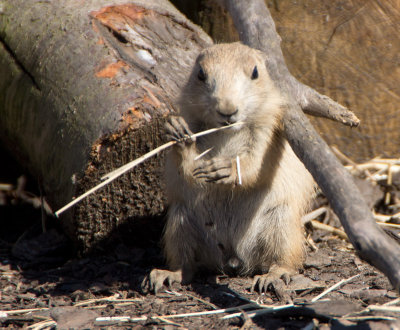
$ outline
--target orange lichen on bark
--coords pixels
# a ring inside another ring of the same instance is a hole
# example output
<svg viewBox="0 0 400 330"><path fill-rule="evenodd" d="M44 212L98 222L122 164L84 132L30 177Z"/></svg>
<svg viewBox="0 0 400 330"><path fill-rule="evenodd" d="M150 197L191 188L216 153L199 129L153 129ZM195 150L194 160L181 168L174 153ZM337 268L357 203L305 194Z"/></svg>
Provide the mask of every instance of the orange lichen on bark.
<svg viewBox="0 0 400 330"><path fill-rule="evenodd" d="M96 73L96 77L103 78L114 78L120 70L120 69L124 67L128 67L128 66L125 62L121 61L119 61L107 65L107 66Z"/></svg>
<svg viewBox="0 0 400 330"><path fill-rule="evenodd" d="M122 120L125 124L129 125L133 125L137 123L139 118L140 120L143 116L142 112L133 107L131 107L126 112L122 114Z"/></svg>
<svg viewBox="0 0 400 330"><path fill-rule="evenodd" d="M131 21L130 23L140 20L146 15L152 12L142 7L141 7L130 4L125 4L123 5L113 6L109 6L99 9L101 10L91 12L91 16L100 21L104 25L115 31L119 31L125 28L125 24Z"/></svg>
<svg viewBox="0 0 400 330"><path fill-rule="evenodd" d="M157 97L154 94L150 89L145 86L142 87L147 91L148 95L144 95L143 100L145 102L151 105L155 108L159 108L161 104Z"/></svg>

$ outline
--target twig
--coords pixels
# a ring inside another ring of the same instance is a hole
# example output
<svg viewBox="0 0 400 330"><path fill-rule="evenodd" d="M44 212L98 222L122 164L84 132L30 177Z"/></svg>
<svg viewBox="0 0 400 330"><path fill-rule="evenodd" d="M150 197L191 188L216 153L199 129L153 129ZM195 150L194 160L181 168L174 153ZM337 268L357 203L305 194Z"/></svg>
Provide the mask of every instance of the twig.
<svg viewBox="0 0 400 330"><path fill-rule="evenodd" d="M358 165L358 164L348 157L343 153L335 146L332 146L331 148L332 150L339 159L343 162L345 162L352 166L356 168Z"/></svg>
<svg viewBox="0 0 400 330"><path fill-rule="evenodd" d="M179 142L175 141L171 141L159 147L119 168L113 171L101 178L106 180L102 182L88 191L76 198L72 201L54 213L57 218L62 213L85 198L101 188L105 186L120 176L141 163L147 159L152 157L164 150ZM200 132L192 135L191 137L198 137L212 133L221 130L244 124L242 122L238 122L233 124Z"/></svg>
<svg viewBox="0 0 400 330"><path fill-rule="evenodd" d="M89 305L94 303L107 301L110 302L120 303L131 302L138 302L143 300L138 298L133 298L127 299L119 298L120 296L119 294L115 294L115 295L107 297L95 299L91 299L79 302L75 304L74 303L74 307L83 306Z"/></svg>
<svg viewBox="0 0 400 330"><path fill-rule="evenodd" d="M360 321L375 320L384 320L393 321L398 320L398 319L394 317L382 316L356 316L354 317L343 317L343 319L350 321L356 322Z"/></svg>
<svg viewBox="0 0 400 330"><path fill-rule="evenodd" d="M385 174L381 174L388 170L389 166L391 167L392 174L400 172L400 165L396 164L371 162L373 161L365 163L359 164L357 164L357 169L365 171L370 170L375 170L377 171L369 176L373 181L387 180L389 175ZM352 165L346 165L345 168L352 170L355 167Z"/></svg>
<svg viewBox="0 0 400 330"><path fill-rule="evenodd" d="M236 160L237 170L238 180L238 184L241 185L242 185L241 171L240 164L240 159L238 155L237 154Z"/></svg>
<svg viewBox="0 0 400 330"><path fill-rule="evenodd" d="M128 322L132 320L129 316L119 316L117 317L98 317L94 320L97 322ZM140 318L136 318L134 319L140 321L143 320L147 320L147 317L145 316Z"/></svg>
<svg viewBox="0 0 400 330"><path fill-rule="evenodd" d="M134 318L128 316L112 317L100 317L96 318L96 322L132 322L145 321L150 318L155 320L159 319L165 322L171 318L180 318L198 316L218 314L225 313L229 313L234 311L247 309L256 307L258 305L253 303L229 308L216 310L200 312L187 313L181 314L167 315L155 316L149 317L145 316Z"/></svg>
<svg viewBox="0 0 400 330"><path fill-rule="evenodd" d="M105 180L113 177L115 178L126 172L128 170L136 166L145 160L153 156L175 144L179 141L171 141L157 148L142 156L137 159L130 162L124 165L101 177L101 180ZM233 124L221 127L214 128L193 134L190 138L195 138L206 135L212 133L239 125L243 125L243 122L238 122Z"/></svg>
<svg viewBox="0 0 400 330"><path fill-rule="evenodd" d="M384 304L382 305L385 306L389 306L398 304L400 302L400 298L397 298Z"/></svg>
<svg viewBox="0 0 400 330"><path fill-rule="evenodd" d="M332 150L335 154L341 161L346 162L354 169L359 172L364 173L371 179L373 179L368 169L361 169L358 164L341 152L337 147L333 146L332 145Z"/></svg>
<svg viewBox="0 0 400 330"><path fill-rule="evenodd" d="M342 285L351 281L356 278L360 276L360 274L358 274L356 275L351 277L347 279L344 279L332 286L323 292L319 295L315 297L311 300L311 302L315 302L323 297L330 292L336 289Z"/></svg>
<svg viewBox="0 0 400 330"><path fill-rule="evenodd" d="M182 325L178 323L172 321L164 318L165 317L160 316L156 317L158 316L155 316L151 318L156 319L157 319L163 322L168 324L173 325L180 327L182 327Z"/></svg>
<svg viewBox="0 0 400 330"><path fill-rule="evenodd" d="M387 185L390 186L392 185L392 165L389 165L388 168L387 181ZM391 195L389 191L388 190L385 194L384 204L387 205L391 204L390 203Z"/></svg>
<svg viewBox="0 0 400 330"><path fill-rule="evenodd" d="M396 159L389 159L379 158L375 158L370 161L372 163L388 164L395 165L400 165L400 158Z"/></svg>
<svg viewBox="0 0 400 330"><path fill-rule="evenodd" d="M41 321L33 324L27 327L27 329L35 330L39 330L44 329L50 327L52 327L51 328L57 325L57 324L54 320L48 319L47 320Z"/></svg>
<svg viewBox="0 0 400 330"><path fill-rule="evenodd" d="M212 147L206 150L202 153L198 155L193 159L196 160L197 160L201 158L213 149L215 147Z"/></svg>
<svg viewBox="0 0 400 330"><path fill-rule="evenodd" d="M318 248L312 238L310 234L308 234L306 240L306 244L308 244L308 245L312 250L313 251L318 251Z"/></svg>
<svg viewBox="0 0 400 330"><path fill-rule="evenodd" d="M387 222L393 219L400 219L400 212L397 213L392 215L385 215L373 212L373 216L375 219L375 220L383 222Z"/></svg>
<svg viewBox="0 0 400 330"><path fill-rule="evenodd" d="M310 212L302 217L302 223L304 224L313 220L318 217L324 213L325 213L329 210L325 207L321 207L317 209L316 209L311 212Z"/></svg>
<svg viewBox="0 0 400 330"><path fill-rule="evenodd" d="M187 296L192 298L193 299L197 300L210 307L214 309L215 310L219 309L218 308L217 306L207 301L197 297L190 294L186 294Z"/></svg>
<svg viewBox="0 0 400 330"><path fill-rule="evenodd" d="M210 311L198 312L188 313L169 315L162 315L163 318L178 318L195 316L210 315L216 314L227 313L239 310L251 308L253 308L256 306L253 304L246 304L240 306L223 309L214 310Z"/></svg>
<svg viewBox="0 0 400 330"><path fill-rule="evenodd" d="M390 227L398 229L400 229L400 224L396 224L383 222L377 222L377 224L383 226Z"/></svg>
<svg viewBox="0 0 400 330"><path fill-rule="evenodd" d="M324 224L318 221L314 220L311 221L311 222L314 228L315 227L317 229L324 230L331 233L336 235L343 239L349 240L348 237L345 232L339 229L326 224Z"/></svg>
<svg viewBox="0 0 400 330"><path fill-rule="evenodd" d="M279 310L291 308L296 306L293 304L286 304L288 305L276 306L267 306L260 309L255 310L248 313L247 312L247 316L250 318L254 318L256 316L268 313L274 312ZM235 313L227 315L221 318L222 319L228 319L232 318L239 317L241 316L243 312L237 312L239 313Z"/></svg>
<svg viewBox="0 0 400 330"><path fill-rule="evenodd" d="M172 290L170 290L172 291L168 290L163 291L168 294L174 295L180 297L178 296L182 296L182 294Z"/></svg>
<svg viewBox="0 0 400 330"><path fill-rule="evenodd" d="M15 315L27 313L41 311L49 310L49 308L33 308L29 309L25 309L13 310L6 311L8 310L0 310L0 313L6 313L8 315Z"/></svg>
<svg viewBox="0 0 400 330"><path fill-rule="evenodd" d="M371 305L366 308L369 311L376 311L393 312L400 313L400 307L398 306L387 306Z"/></svg>

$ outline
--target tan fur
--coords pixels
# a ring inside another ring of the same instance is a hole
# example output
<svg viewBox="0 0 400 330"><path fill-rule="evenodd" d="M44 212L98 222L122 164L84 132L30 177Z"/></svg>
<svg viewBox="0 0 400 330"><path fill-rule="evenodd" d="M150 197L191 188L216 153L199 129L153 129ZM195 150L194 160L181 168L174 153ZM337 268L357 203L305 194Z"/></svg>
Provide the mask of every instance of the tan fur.
<svg viewBox="0 0 400 330"><path fill-rule="evenodd" d="M276 277L295 272L303 262L303 233L300 219L313 195L314 185L312 177L295 155L284 136L281 119L285 106L285 101L277 91L267 72L261 54L257 51L239 43L215 45L203 51L199 56L191 76L181 96L180 103L180 114L194 133L209 128L221 126L221 114L231 114L238 110L231 120L246 122L243 127L229 129L200 138L195 142L173 150L169 155L166 166L167 190L170 206L163 242L168 265L172 271L182 272L183 280L189 281L199 268L231 274L250 275L274 270ZM230 174L228 178L209 183L194 175L197 168L211 162L217 168L219 159L227 164L231 162ZM236 156L240 157L242 185L238 185ZM207 75L207 81L198 80L200 66ZM211 147L212 151L199 160L195 160L196 156ZM258 79L251 79L255 65L258 71Z"/></svg>

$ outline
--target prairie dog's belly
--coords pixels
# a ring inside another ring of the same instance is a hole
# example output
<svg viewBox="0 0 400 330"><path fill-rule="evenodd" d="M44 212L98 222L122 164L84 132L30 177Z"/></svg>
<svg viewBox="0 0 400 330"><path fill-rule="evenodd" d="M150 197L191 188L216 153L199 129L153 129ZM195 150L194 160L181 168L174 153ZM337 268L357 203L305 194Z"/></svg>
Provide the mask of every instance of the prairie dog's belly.
<svg viewBox="0 0 400 330"><path fill-rule="evenodd" d="M258 260L254 256L260 244L259 237L268 226L268 212L275 207L269 204L269 197L267 191L241 191L237 190L225 191L218 189L195 189L189 199L187 194L185 206L189 216L189 220L196 228L199 233L197 244L197 259L200 265L226 273L239 273L246 274L249 267L249 262L253 263ZM231 266L232 261L238 263L235 271Z"/></svg>

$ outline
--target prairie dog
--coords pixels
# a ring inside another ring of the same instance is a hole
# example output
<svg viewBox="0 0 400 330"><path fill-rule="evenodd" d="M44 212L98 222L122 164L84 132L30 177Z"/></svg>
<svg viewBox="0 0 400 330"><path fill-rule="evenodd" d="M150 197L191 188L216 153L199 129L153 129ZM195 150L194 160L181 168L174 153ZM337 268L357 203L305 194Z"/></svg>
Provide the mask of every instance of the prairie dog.
<svg viewBox="0 0 400 330"><path fill-rule="evenodd" d="M260 291L265 291L271 282L280 278L287 280L302 265L304 254L301 217L314 193L314 180L294 153L284 137L281 121L286 102L278 92L269 76L261 53L240 43L215 45L201 52L197 59L190 77L181 95L179 116L171 118L166 127L171 138L181 141L169 154L166 165L167 195L169 199L169 210L163 240L165 255L170 271L154 269L148 277L150 288L157 292L164 282L190 282L197 270L206 269L215 272L245 276L255 275L252 290L257 286ZM188 134L233 123L243 121L243 125L227 129L193 140L187 138ZM241 176L238 177L237 156L239 160ZM197 156L211 148L200 160Z"/></svg>

